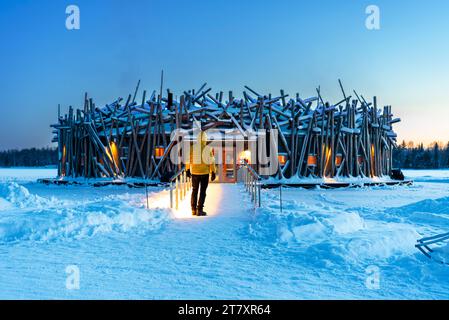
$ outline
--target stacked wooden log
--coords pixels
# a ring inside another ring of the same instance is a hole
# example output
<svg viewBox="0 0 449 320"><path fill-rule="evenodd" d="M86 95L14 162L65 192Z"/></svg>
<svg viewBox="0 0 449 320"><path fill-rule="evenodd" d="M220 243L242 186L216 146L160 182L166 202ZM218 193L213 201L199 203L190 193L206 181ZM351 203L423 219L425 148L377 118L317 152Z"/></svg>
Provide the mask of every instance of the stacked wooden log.
<svg viewBox="0 0 449 320"><path fill-rule="evenodd" d="M280 165L274 176L278 178L305 177L378 177L390 174L392 167L392 151L396 144L396 136L391 125L401 120L392 116L391 106L379 107L375 96L371 103L354 91L354 96L347 95L339 81L343 99L335 103L325 102L318 87L316 96L303 99L297 93L293 99L281 89L279 96L263 95L246 86L241 98L236 98L231 90L226 97L222 91L213 95L205 83L197 90L185 90L178 101L169 89L163 95L162 84L159 93L153 92L148 96L144 90L141 99L136 102L140 81L134 93L125 99L120 98L102 107L96 106L92 99L85 95L83 108L75 110L70 106L66 115L61 116L58 106L58 123L53 125L55 136L54 141L58 143L59 157L58 176L63 177L111 178L134 177L155 180L162 179L176 171L179 165L171 163L169 155L173 147L179 143L178 137L171 139L170 134L176 129L193 130L200 123L205 123L207 128L235 129L245 136L251 131L263 130L269 132L277 128L279 140L274 143L278 146Z"/></svg>

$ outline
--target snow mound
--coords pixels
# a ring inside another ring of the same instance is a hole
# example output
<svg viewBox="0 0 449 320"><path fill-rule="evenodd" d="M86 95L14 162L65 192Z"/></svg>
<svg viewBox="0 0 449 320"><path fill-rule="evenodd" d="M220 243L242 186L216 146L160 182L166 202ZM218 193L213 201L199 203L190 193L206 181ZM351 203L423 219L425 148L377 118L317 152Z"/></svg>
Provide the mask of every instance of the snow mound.
<svg viewBox="0 0 449 320"><path fill-rule="evenodd" d="M420 236L414 225L391 221L375 220L371 213L367 214L366 210L359 210L355 208L338 209L339 205L335 206L331 203L308 205L292 200L287 200L281 213L279 207L268 202L266 207L258 210L250 227L251 234L259 239L263 239L276 245L300 251L303 258L320 259L343 260L356 263L361 260L385 260L393 258L399 258L416 254L415 243Z"/></svg>
<svg viewBox="0 0 449 320"><path fill-rule="evenodd" d="M351 240L350 241L347 247L348 251L352 258L356 260L361 258L368 259L388 259L394 257L400 257L413 255L417 253L415 246L416 240L421 237L414 227L406 224L396 223L369 222L366 230L358 236Z"/></svg>
<svg viewBox="0 0 449 320"><path fill-rule="evenodd" d="M10 183L6 185L0 185L0 243L7 243L27 240L36 241L51 241L77 239L114 232L128 233L126 232L143 233L159 229L162 225L170 219L169 210L162 209L148 210L144 207L141 197L137 195L133 197L128 194L113 197L109 196L89 201L79 202L75 200L71 201L59 201L55 199L47 199L31 194L28 189L16 183Z"/></svg>
<svg viewBox="0 0 449 320"><path fill-rule="evenodd" d="M50 205L55 205L57 202L57 200L53 198L49 199L43 198L36 195L30 194L29 190L15 182L11 182L7 183L0 183L0 210L7 208L15 207L20 208L36 207L40 208L44 208Z"/></svg>
<svg viewBox="0 0 449 320"><path fill-rule="evenodd" d="M407 205L398 209L403 213L412 212L421 211L419 212L440 213L444 213L449 214L449 197L442 197L444 198L432 199L427 199Z"/></svg>
<svg viewBox="0 0 449 320"><path fill-rule="evenodd" d="M441 233L446 231L449 227L449 196L436 199L427 199L398 207L388 208L372 217L375 218L390 222L401 223L406 223L417 227L421 232L430 233Z"/></svg>
<svg viewBox="0 0 449 320"><path fill-rule="evenodd" d="M432 247L433 251L431 255L432 255L432 259L441 263L448 264L449 264L449 244L447 243L446 243L441 246L437 247Z"/></svg>

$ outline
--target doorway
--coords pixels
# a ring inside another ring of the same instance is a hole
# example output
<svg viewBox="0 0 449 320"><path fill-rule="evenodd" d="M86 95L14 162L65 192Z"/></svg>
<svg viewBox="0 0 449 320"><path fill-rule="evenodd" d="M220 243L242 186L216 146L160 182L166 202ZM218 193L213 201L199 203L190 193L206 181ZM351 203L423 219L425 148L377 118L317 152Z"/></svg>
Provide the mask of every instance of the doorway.
<svg viewBox="0 0 449 320"><path fill-rule="evenodd" d="M221 155L221 164L217 166L218 172L218 177L219 177L218 181L222 183L235 183L237 179L236 156L235 151L233 147L226 147L221 150L222 154Z"/></svg>

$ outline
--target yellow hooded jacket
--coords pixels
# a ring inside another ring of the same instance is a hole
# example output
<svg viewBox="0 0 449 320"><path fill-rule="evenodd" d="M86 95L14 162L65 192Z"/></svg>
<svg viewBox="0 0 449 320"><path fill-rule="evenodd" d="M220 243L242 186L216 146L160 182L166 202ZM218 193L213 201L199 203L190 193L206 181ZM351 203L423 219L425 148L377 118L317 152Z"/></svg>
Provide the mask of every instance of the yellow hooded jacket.
<svg viewBox="0 0 449 320"><path fill-rule="evenodd" d="M207 141L207 136L205 132L201 131L197 137L197 143L190 147L190 160L186 164L186 170L190 170L191 174L196 175L207 175L211 173L216 173L215 160L212 150L210 147L206 145Z"/></svg>

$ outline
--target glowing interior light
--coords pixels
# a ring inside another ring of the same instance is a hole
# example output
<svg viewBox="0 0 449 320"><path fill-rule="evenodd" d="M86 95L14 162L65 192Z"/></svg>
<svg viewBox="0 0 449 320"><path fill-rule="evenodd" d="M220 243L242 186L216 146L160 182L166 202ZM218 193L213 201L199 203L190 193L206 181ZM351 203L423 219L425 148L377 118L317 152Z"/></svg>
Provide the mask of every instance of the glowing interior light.
<svg viewBox="0 0 449 320"><path fill-rule="evenodd" d="M64 177L66 172L65 173L66 169L66 154L67 154L66 150L66 146L64 144L62 151L61 168L61 177Z"/></svg>
<svg viewBox="0 0 449 320"><path fill-rule="evenodd" d="M313 167L317 166L317 156L313 154L309 154L307 160L307 166Z"/></svg>
<svg viewBox="0 0 449 320"><path fill-rule="evenodd" d="M342 154L337 154L336 157L335 161L335 165L338 167L340 167L342 163Z"/></svg>
<svg viewBox="0 0 449 320"><path fill-rule="evenodd" d="M328 147L326 149L325 155L326 153L325 166L325 174L328 170L328 167L331 159L332 153L332 149Z"/></svg>
<svg viewBox="0 0 449 320"><path fill-rule="evenodd" d="M287 159L285 155L278 155L278 160L280 165L285 165Z"/></svg>
<svg viewBox="0 0 449 320"><path fill-rule="evenodd" d="M115 142L113 140L110 144L110 148L112 153L112 157L111 160L113 159L116 164L120 163L119 162L119 159L118 148Z"/></svg>
<svg viewBox="0 0 449 320"><path fill-rule="evenodd" d="M191 190L189 190L184 198L178 202L178 209L170 209L170 192L168 189L155 193L148 196L148 210L161 209L169 210L173 218L178 219L203 219L208 217L197 217L192 215L190 203L191 195ZM204 210L207 212L208 216L213 216L217 214L222 198L223 191L222 190L223 186L220 184L209 184L207 191L207 196ZM142 199L142 206L146 207L147 200L144 196ZM175 198L175 190L173 190L173 195ZM175 203L174 198L173 201Z"/></svg>
<svg viewBox="0 0 449 320"><path fill-rule="evenodd" d="M165 150L163 147L156 147L155 150L155 157L158 158L162 158L164 154Z"/></svg>
<svg viewBox="0 0 449 320"><path fill-rule="evenodd" d="M251 164L251 154L250 150L245 150L241 152L239 156L239 160L241 161L245 161L249 164Z"/></svg>

